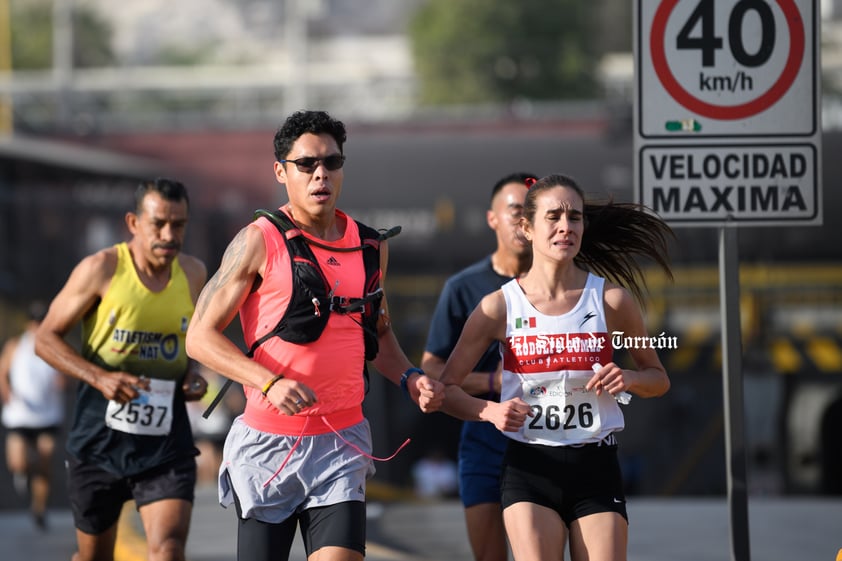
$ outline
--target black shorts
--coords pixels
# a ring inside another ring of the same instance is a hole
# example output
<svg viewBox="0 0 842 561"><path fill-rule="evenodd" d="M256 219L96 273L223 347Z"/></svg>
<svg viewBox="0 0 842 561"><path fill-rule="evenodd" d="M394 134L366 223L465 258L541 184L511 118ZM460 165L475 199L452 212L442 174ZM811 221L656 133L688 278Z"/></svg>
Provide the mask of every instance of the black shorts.
<svg viewBox="0 0 842 561"><path fill-rule="evenodd" d="M361 501L349 501L321 507L310 508L294 515L280 523L269 523L254 519L243 519L238 499L234 493L234 501L238 516L237 559L241 561L269 561L288 558L296 531L299 524L307 558L315 551L328 546L340 547L353 550L365 556L366 526L366 504Z"/></svg>
<svg viewBox="0 0 842 561"><path fill-rule="evenodd" d="M27 427L18 427L8 428L7 431L10 434L16 434L20 436L24 439L28 446L34 446L36 443L40 435L45 434L55 437L61 428L58 426L48 426L46 427L33 428Z"/></svg>
<svg viewBox="0 0 842 561"><path fill-rule="evenodd" d="M120 477L108 472L93 464L82 462L70 456L67 461L68 494L76 528L88 534L96 535L104 532L117 523L124 503L129 500L134 500L138 508L156 501L166 499L182 499L193 503L197 472L195 458L189 457L164 465L130 477Z"/></svg>
<svg viewBox="0 0 842 561"><path fill-rule="evenodd" d="M622 476L617 454L617 444L590 444L579 447L563 446L554 447L511 441L505 455L501 484L503 509L519 502L529 502L556 510L568 528L573 521L586 515L604 512L617 512L628 521Z"/></svg>

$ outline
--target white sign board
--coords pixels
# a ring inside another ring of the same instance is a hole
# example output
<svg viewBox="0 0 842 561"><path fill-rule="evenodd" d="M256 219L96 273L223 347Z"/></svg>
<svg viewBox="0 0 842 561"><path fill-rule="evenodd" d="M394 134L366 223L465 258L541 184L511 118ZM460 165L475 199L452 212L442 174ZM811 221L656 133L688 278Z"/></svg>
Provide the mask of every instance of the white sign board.
<svg viewBox="0 0 842 561"><path fill-rule="evenodd" d="M796 225L821 224L821 150L818 0L637 0L635 12L635 174L637 199L673 225L700 226Z"/></svg>

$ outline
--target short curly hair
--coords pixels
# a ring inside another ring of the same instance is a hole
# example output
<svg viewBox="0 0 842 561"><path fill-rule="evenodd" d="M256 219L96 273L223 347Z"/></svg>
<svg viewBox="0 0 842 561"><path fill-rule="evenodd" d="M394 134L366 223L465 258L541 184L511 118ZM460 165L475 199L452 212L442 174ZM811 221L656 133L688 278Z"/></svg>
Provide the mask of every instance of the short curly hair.
<svg viewBox="0 0 842 561"><path fill-rule="evenodd" d="M289 116L276 132L274 138L274 154L277 161L283 160L290 152L295 141L305 133L317 134L328 134L334 138L341 152L347 137L345 126L342 122L333 118L327 113L323 111L298 111Z"/></svg>

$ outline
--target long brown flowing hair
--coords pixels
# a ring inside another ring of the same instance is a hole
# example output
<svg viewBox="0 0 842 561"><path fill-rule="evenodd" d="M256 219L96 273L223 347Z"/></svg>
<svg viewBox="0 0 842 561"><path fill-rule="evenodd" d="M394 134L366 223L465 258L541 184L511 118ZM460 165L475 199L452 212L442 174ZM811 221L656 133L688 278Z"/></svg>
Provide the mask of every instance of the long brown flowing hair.
<svg viewBox="0 0 842 561"><path fill-rule="evenodd" d="M554 174L539 179L529 188L524 205L524 218L534 225L537 196L542 192L559 186L574 189L584 201L584 215L585 229L582 237L580 250L573 262L581 268L607 278L628 288L639 302L643 305L646 285L642 267L636 258L641 256L652 260L664 270L669 279L673 279L668 252L669 239L674 238L673 230L659 217L643 205L628 203L619 203L609 200L603 203L588 202L583 191L572 178L561 174Z"/></svg>

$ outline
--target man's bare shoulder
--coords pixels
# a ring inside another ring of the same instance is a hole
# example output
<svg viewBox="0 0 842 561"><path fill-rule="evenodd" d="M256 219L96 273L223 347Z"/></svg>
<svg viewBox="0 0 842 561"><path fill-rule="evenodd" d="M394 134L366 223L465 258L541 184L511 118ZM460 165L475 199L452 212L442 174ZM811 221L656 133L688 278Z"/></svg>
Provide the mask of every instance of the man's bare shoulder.
<svg viewBox="0 0 842 561"><path fill-rule="evenodd" d="M116 271L118 260L118 251L116 247L108 247L89 255L82 259L76 267L76 271L83 273L90 279L97 279L110 280Z"/></svg>
<svg viewBox="0 0 842 561"><path fill-rule="evenodd" d="M204 261L195 256L183 253L179 254L179 263L190 281L197 280L204 282L207 277L207 267Z"/></svg>
<svg viewBox="0 0 842 561"><path fill-rule="evenodd" d="M98 251L83 258L74 268L69 277L67 282L57 298L78 297L88 300L104 294L108 287L116 271L118 260L118 252L116 247L110 247Z"/></svg>
<svg viewBox="0 0 842 561"><path fill-rule="evenodd" d="M262 273L265 263L267 253L265 233L264 229L256 221L245 225L230 242L224 254L221 268L228 270L244 270L250 273Z"/></svg>

